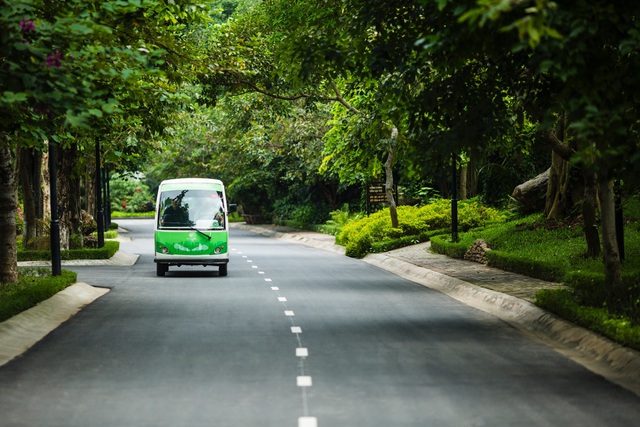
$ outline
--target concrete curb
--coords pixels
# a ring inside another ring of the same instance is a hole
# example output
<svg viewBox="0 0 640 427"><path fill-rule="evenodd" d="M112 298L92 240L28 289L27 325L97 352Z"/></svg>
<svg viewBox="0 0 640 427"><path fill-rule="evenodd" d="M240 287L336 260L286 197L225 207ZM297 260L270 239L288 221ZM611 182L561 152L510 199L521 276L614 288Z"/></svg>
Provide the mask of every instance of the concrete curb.
<svg viewBox="0 0 640 427"><path fill-rule="evenodd" d="M27 350L91 302L108 292L107 288L97 288L82 282L78 282L57 293L57 294L33 307L5 321L0 324L0 341L2 345L0 349L0 366L4 365Z"/></svg>
<svg viewBox="0 0 640 427"><path fill-rule="evenodd" d="M624 387L640 396L640 353L611 341L593 332L557 317L526 301L488 289L382 254L369 254L363 260L368 263L429 288L439 291L461 302L489 313L524 331L534 335L563 353L595 372Z"/></svg>
<svg viewBox="0 0 640 427"><path fill-rule="evenodd" d="M139 255L118 251L111 258L107 259L85 260L65 260L61 261L61 266L81 266L104 265L134 265L139 257ZM24 261L18 262L18 266L49 267L51 266L51 261Z"/></svg>
<svg viewBox="0 0 640 427"><path fill-rule="evenodd" d="M586 329L559 318L524 300L479 286L384 254L368 254L363 261L429 288L443 293L467 305L474 307L498 317L533 338L541 341L590 370L640 396L640 352L622 346ZM257 226L239 225L239 228L259 234L334 252L345 255L344 248L327 241L310 238L311 233L284 233Z"/></svg>

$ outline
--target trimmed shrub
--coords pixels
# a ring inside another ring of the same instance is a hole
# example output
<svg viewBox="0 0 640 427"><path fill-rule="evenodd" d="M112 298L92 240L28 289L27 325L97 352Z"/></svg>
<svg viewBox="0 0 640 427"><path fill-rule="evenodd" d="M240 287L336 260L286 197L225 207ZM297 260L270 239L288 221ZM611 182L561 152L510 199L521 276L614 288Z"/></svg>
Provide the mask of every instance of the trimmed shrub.
<svg viewBox="0 0 640 427"><path fill-rule="evenodd" d="M430 238L431 244L431 250L437 253L446 255L455 258L462 259L467 251L472 244L465 240L462 240L455 243L451 241L450 235L437 235Z"/></svg>
<svg viewBox="0 0 640 427"><path fill-rule="evenodd" d="M119 249L119 242L111 240L112 241L105 241L105 245L103 248L87 249L81 249L61 250L61 260L94 259L110 259ZM18 261L44 261L51 260L51 250L18 250Z"/></svg>
<svg viewBox="0 0 640 427"><path fill-rule="evenodd" d="M629 320L611 315L605 308L599 308L587 307L579 305L571 291L564 289L556 290L543 290L538 292L536 296L536 304L541 307L566 319L579 325L608 337L617 342L640 351L640 326L632 324Z"/></svg>
<svg viewBox="0 0 640 427"><path fill-rule="evenodd" d="M427 205L421 207L407 206L399 206L397 210L398 214L398 228L392 228L389 209L384 209L366 217L347 223L336 237L336 243L345 246L349 256L362 257L372 250L372 245L409 236L408 239L398 241L412 242L416 240L410 236L420 236L426 233L434 235L436 230L441 230L451 226L451 201L444 199L438 199ZM495 209L484 207L474 200L470 200L459 203L459 229L466 230L503 219L504 215Z"/></svg>
<svg viewBox="0 0 640 427"><path fill-rule="evenodd" d="M558 282L563 280L565 269L560 263L546 261L542 261L524 257L510 253L494 250L486 252L488 265L507 271L509 271L548 281L554 281Z"/></svg>

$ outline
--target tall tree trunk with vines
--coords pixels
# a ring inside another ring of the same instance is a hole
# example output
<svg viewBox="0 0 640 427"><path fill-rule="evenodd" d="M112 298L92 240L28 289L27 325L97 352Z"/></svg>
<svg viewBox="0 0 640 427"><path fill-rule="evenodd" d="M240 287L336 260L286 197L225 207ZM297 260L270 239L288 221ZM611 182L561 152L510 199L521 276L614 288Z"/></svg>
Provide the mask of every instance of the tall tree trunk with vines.
<svg viewBox="0 0 640 427"><path fill-rule="evenodd" d="M393 228L398 228L399 224L394 192L394 184L393 169L397 152L398 129L394 126L391 132L389 151L385 165L385 173L386 177L385 186L386 197L390 210L391 223Z"/></svg>
<svg viewBox="0 0 640 427"><path fill-rule="evenodd" d="M17 252L16 234L17 190L15 163L15 152L6 135L0 134L0 250L2 253L0 257L0 283L14 283L18 281Z"/></svg>

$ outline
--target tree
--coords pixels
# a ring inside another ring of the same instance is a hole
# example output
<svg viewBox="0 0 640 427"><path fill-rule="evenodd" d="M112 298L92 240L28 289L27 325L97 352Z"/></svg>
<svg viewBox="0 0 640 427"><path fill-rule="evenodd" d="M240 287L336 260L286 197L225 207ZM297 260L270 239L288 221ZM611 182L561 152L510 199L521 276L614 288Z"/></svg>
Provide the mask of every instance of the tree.
<svg viewBox="0 0 640 427"><path fill-rule="evenodd" d="M4 1L0 4L0 25L2 29L0 84L2 95L0 99L0 144L3 148L0 165L12 164L16 147L26 143L41 145L46 140L72 150L78 148L76 139L60 137L64 128L87 128L92 121L124 111L121 102L126 93L132 92L144 82L177 80L181 77L178 68L185 58L180 49L186 23L199 17L202 8L188 1L178 1L167 4L161 1L135 2L115 2L96 0L72 0L65 2L51 2L35 0L26 0L18 4ZM15 229L13 233L2 235L0 245L11 249L2 253L0 281L17 281L16 260L16 254L8 242L15 239ZM8 212L6 223L0 223L1 228L10 228L9 216L15 213L15 203L5 194L0 210ZM3 175L0 184L3 192L13 191L14 176Z"/></svg>
<svg viewBox="0 0 640 427"><path fill-rule="evenodd" d="M601 211L601 221L607 284L613 286L621 282L621 263L614 231L615 227L612 213L614 208L613 179L628 175L634 169L639 159L639 143L635 130L637 125L638 105L636 94L640 85L640 30L638 20L640 4L617 1L581 1L557 3L545 0L538 0L534 7L513 1L487 1L481 6L470 10L465 17L473 26L491 26L495 28L517 29L521 40L533 48L529 63L530 70L558 82L558 96L566 113L568 127L576 145L571 159L582 166L590 180L597 182ZM512 49L522 49L522 44L514 45ZM549 110L548 118L555 110Z"/></svg>

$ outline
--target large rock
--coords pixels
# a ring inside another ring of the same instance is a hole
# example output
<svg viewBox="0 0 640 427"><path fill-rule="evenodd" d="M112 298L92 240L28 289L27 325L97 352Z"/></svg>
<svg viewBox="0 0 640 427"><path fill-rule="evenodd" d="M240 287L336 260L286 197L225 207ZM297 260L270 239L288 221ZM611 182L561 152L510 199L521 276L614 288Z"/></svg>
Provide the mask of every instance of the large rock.
<svg viewBox="0 0 640 427"><path fill-rule="evenodd" d="M549 179L550 169L549 169L534 178L519 185L513 190L511 197L521 204L524 212L538 212L544 210L547 188Z"/></svg>
<svg viewBox="0 0 640 427"><path fill-rule="evenodd" d="M486 252L491 250L488 246L487 242L483 239L477 239L473 244L469 250L464 255L463 259L487 265L487 261Z"/></svg>

